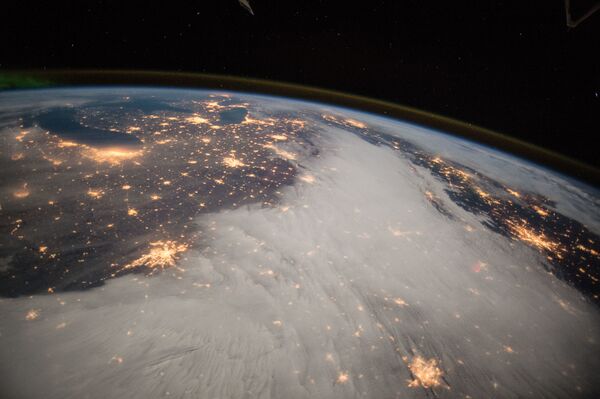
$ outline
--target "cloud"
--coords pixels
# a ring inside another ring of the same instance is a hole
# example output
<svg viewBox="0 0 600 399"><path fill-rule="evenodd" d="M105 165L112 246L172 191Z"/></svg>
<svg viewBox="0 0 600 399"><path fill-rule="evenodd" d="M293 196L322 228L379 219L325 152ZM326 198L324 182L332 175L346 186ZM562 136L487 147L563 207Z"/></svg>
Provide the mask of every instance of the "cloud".
<svg viewBox="0 0 600 399"><path fill-rule="evenodd" d="M598 312L574 290L545 272L539 254L490 231L446 197L439 182L416 169L390 149L375 146L333 127L320 140L321 157L302 160L297 184L284 188L278 207L247 206L197 218L201 241L197 249L187 252L179 270L151 277L125 276L93 290L0 301L1 324L0 371L6 396L64 398L83 396L108 398L127 397L251 397L322 398L375 397L423 397L425 393L411 372L416 360L438 367L445 379L433 389L440 396L504 397L517 396L570 396L598 394L592 380L598 367ZM425 200L425 190L436 191L452 219ZM26 320L26 313L33 308L39 315L35 320Z"/></svg>

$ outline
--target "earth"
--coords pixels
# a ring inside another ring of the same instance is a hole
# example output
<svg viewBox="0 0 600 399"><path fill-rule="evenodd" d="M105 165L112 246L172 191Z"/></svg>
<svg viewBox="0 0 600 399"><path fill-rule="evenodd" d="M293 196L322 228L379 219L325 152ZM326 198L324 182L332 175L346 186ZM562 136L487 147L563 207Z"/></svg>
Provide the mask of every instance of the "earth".
<svg viewBox="0 0 600 399"><path fill-rule="evenodd" d="M599 397L600 341L600 193L597 188L499 150L422 126L359 111L280 97L211 90L121 87L84 87L0 92L0 397L5 398L358 398Z"/></svg>

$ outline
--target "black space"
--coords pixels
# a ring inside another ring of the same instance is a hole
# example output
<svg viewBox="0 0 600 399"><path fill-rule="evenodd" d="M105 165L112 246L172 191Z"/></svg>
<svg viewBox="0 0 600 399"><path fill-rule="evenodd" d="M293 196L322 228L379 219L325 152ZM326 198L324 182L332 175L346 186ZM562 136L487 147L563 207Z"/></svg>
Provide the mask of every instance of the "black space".
<svg viewBox="0 0 600 399"><path fill-rule="evenodd" d="M542 146L596 166L600 166L598 146L593 143L600 130L600 11L574 29L566 28L563 0L527 1L454 1L398 0L330 1L250 0L255 12L253 17L234 0L190 0L186 1L127 2L123 1L13 2L2 6L0 29L2 36L0 69L49 68L144 69L218 73L306 84L374 97L445 115L493 129ZM572 0L574 18L594 1Z"/></svg>

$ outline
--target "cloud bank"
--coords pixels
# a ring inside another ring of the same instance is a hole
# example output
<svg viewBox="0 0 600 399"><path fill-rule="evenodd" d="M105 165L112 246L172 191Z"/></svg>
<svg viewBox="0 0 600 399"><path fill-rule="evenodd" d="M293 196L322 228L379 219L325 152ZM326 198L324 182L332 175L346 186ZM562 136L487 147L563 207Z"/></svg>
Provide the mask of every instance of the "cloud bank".
<svg viewBox="0 0 600 399"><path fill-rule="evenodd" d="M300 163L297 184L282 190L279 207L249 206L197 218L202 245L186 254L178 270L147 278L143 276L118 278L95 290L0 300L0 369L3 397L92 398L202 397L207 398L324 398L467 397L590 397L600 394L593 381L600 364L598 344L600 322L597 310L571 288L543 270L540 254L491 232L447 198L440 183L387 148L374 146L341 130L329 129L320 142L320 157ZM415 359L433 360L439 374L430 385ZM438 195L447 214L441 213L424 197L427 190Z"/></svg>

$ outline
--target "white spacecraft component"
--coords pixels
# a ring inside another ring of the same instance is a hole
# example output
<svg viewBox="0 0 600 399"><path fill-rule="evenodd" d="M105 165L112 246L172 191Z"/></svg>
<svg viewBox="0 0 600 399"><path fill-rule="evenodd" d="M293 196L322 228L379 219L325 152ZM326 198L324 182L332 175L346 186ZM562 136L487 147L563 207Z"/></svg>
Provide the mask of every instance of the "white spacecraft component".
<svg viewBox="0 0 600 399"><path fill-rule="evenodd" d="M250 5L249 0L239 0L240 5L246 9L250 12L250 14L254 15L254 13Z"/></svg>

